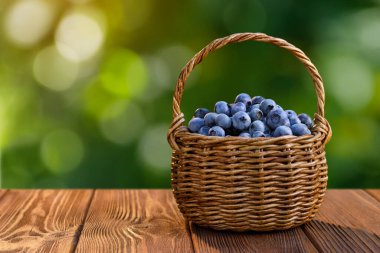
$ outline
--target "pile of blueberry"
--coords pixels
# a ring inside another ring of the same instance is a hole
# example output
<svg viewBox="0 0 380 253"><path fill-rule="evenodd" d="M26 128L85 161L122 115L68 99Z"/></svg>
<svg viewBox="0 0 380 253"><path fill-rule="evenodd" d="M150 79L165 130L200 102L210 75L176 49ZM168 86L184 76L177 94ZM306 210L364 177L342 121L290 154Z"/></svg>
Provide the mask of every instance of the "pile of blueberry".
<svg viewBox="0 0 380 253"><path fill-rule="evenodd" d="M313 121L308 115L304 113L297 115L295 111L291 110L285 110L271 99L266 99L260 96L256 96L252 98L247 93L241 93L236 98L234 104L229 104L224 101L220 101L215 104L214 113L205 108L199 108L195 111L194 116L188 123L188 128L190 132L208 136L219 136L262 137L277 137L287 135L292 135L299 136L311 134L310 130L313 125Z"/></svg>

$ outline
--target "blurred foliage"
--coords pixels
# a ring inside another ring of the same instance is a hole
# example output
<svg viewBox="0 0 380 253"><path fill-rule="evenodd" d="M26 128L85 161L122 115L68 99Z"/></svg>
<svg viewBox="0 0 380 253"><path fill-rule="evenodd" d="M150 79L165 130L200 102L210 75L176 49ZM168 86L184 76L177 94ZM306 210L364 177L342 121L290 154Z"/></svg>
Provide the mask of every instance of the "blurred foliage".
<svg viewBox="0 0 380 253"><path fill-rule="evenodd" d="M166 140L166 132L171 119L171 101L176 78L184 64L199 50L213 39L237 32L264 32L287 40L304 50L315 63L325 80L326 100L326 116L332 125L333 137L326 150L329 167L329 188L361 188L380 187L380 12L380 0L350 1L299 1L249 0L229 1L225 0L193 1L114 0L110 1L90 0L1 0L0 5L0 138L1 186L8 188L62 187L143 188L170 187L170 150ZM229 46L211 55L192 73L183 96L182 109L188 120L196 107L212 107L217 100L233 101L235 95L242 92L273 98L284 107L311 114L316 111L316 99L311 80L302 65L287 52L269 45L248 42Z"/></svg>

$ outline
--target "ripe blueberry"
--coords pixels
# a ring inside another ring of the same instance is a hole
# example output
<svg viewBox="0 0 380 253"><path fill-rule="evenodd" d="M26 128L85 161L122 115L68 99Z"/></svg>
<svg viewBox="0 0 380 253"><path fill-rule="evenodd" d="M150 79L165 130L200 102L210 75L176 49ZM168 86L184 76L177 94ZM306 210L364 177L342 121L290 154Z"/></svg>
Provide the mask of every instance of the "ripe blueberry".
<svg viewBox="0 0 380 253"><path fill-rule="evenodd" d="M209 136L218 136L222 137L225 136L225 131L223 130L224 129L218 126L213 126L215 127L210 128L209 132Z"/></svg>
<svg viewBox="0 0 380 253"><path fill-rule="evenodd" d="M306 125L301 123L302 124L295 124L291 126L291 129L294 135L299 136L310 134L311 134L311 133L307 126Z"/></svg>
<svg viewBox="0 0 380 253"><path fill-rule="evenodd" d="M232 116L232 123L234 128L241 131L246 129L250 126L251 122L251 120L249 116L246 112L240 111L236 113Z"/></svg>
<svg viewBox="0 0 380 253"><path fill-rule="evenodd" d="M199 118L204 118L204 117L208 112L209 114L209 110L205 108L200 108L196 109L196 110L194 114L194 117Z"/></svg>
<svg viewBox="0 0 380 253"><path fill-rule="evenodd" d="M230 107L228 103L224 101L219 101L215 104L214 111L219 114L224 113L222 114L230 115Z"/></svg>
<svg viewBox="0 0 380 253"><path fill-rule="evenodd" d="M225 114L218 114L218 115L215 120L216 125L217 125L225 129L227 129L231 127L232 122L230 117Z"/></svg>
<svg viewBox="0 0 380 253"><path fill-rule="evenodd" d="M292 135L292 133L291 129L287 126L282 125L282 126L277 127L273 133L273 137L277 137L287 135Z"/></svg>
<svg viewBox="0 0 380 253"><path fill-rule="evenodd" d="M198 132L203 125L204 127L205 121L206 120L199 118L193 118L189 121L188 126L189 130L194 133L198 133Z"/></svg>

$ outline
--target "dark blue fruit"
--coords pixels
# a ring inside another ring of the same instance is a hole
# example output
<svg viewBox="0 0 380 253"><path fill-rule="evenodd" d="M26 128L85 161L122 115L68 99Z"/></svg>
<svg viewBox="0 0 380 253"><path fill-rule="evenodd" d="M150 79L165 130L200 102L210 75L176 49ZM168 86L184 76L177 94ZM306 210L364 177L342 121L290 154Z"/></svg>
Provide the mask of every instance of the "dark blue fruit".
<svg viewBox="0 0 380 253"><path fill-rule="evenodd" d="M198 133L202 135L203 135L207 136L209 132L210 128L211 127L206 126L202 126L199 131Z"/></svg>
<svg viewBox="0 0 380 253"><path fill-rule="evenodd" d="M313 121L310 116L309 117L306 113L302 113L298 115L299 120L300 118L301 123L305 124L309 129L311 129L313 125Z"/></svg>
<svg viewBox="0 0 380 253"><path fill-rule="evenodd" d="M271 99L264 99L260 104L260 109L264 114L265 117L276 105L275 101Z"/></svg>
<svg viewBox="0 0 380 253"><path fill-rule="evenodd" d="M252 122L250 126L249 127L249 132L251 135L255 132L259 131L260 132L264 132L265 130L265 126L263 122L259 120L255 120L257 121Z"/></svg>
<svg viewBox="0 0 380 253"><path fill-rule="evenodd" d="M188 126L189 130L194 133L198 133L198 132L203 125L204 127L205 121L206 120L199 118L193 118L189 121Z"/></svg>
<svg viewBox="0 0 380 253"><path fill-rule="evenodd" d="M242 93L238 95L237 96L235 99L235 103L241 102L247 106L250 106L251 104L251 98L248 94L244 93Z"/></svg>
<svg viewBox="0 0 380 253"><path fill-rule="evenodd" d="M302 124L295 124L291 126L292 133L296 136L300 136L304 135L311 134L311 133L307 126L306 125L301 123Z"/></svg>
<svg viewBox="0 0 380 253"><path fill-rule="evenodd" d="M251 134L251 135L253 138L256 137L267 137L263 132L259 131L256 131Z"/></svg>
<svg viewBox="0 0 380 253"><path fill-rule="evenodd" d="M252 105L259 104L264 100L264 97L260 96L256 96L254 97L253 97L251 101L252 103Z"/></svg>
<svg viewBox="0 0 380 253"><path fill-rule="evenodd" d="M246 105L244 103L240 102L236 103L231 105L231 114L232 116L236 113L241 111L244 112L246 111Z"/></svg>
<svg viewBox="0 0 380 253"><path fill-rule="evenodd" d="M240 111L236 113L232 116L232 123L234 128L241 131L246 129L250 126L251 122L251 120L249 116L246 112Z"/></svg>
<svg viewBox="0 0 380 253"><path fill-rule="evenodd" d="M239 135L240 137L249 138L252 136L247 132L241 132Z"/></svg>
<svg viewBox="0 0 380 253"><path fill-rule="evenodd" d="M277 137L287 135L292 135L292 130L287 126L280 126L278 127L277 127L273 133L273 137Z"/></svg>
<svg viewBox="0 0 380 253"><path fill-rule="evenodd" d="M268 126L273 130L280 126L290 126L290 122L287 116L287 113L281 109L280 108L276 108L272 110L271 110L268 115L266 121Z"/></svg>
<svg viewBox="0 0 380 253"><path fill-rule="evenodd" d="M211 113L207 113L204 118L204 124L207 126L211 127L215 125L217 123L215 122L217 115L218 117L218 114L213 112L209 112Z"/></svg>
<svg viewBox="0 0 380 253"><path fill-rule="evenodd" d="M251 121L260 120L263 118L263 113L260 109L254 108L252 109L250 109L252 110L248 113L251 119Z"/></svg>
<svg viewBox="0 0 380 253"><path fill-rule="evenodd" d="M218 136L222 137L225 136L225 131L223 130L224 129L218 126L213 126L215 127L210 128L209 132L209 136Z"/></svg>
<svg viewBox="0 0 380 253"><path fill-rule="evenodd" d="M230 117L225 114L218 114L215 121L217 123L215 124L225 129L227 129L231 127L232 122Z"/></svg>
<svg viewBox="0 0 380 253"><path fill-rule="evenodd" d="M223 114L230 115L230 107L228 103L224 101L219 101L215 104L214 109L214 111L219 114Z"/></svg>
<svg viewBox="0 0 380 253"><path fill-rule="evenodd" d="M199 118L204 118L204 117L208 112L209 114L209 110L206 108L200 108L196 109L196 110L194 114L194 117Z"/></svg>

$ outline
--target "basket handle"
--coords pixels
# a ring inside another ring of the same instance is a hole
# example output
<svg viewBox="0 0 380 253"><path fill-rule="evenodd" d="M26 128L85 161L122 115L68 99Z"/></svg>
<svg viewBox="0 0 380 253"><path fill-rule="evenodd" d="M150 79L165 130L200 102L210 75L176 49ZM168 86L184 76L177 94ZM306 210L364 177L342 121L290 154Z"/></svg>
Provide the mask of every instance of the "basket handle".
<svg viewBox="0 0 380 253"><path fill-rule="evenodd" d="M311 61L305 54L303 51L293 45L282 39L273 37L262 33L236 33L213 41L196 54L182 69L177 81L173 97L173 120L170 126L168 134L168 140L173 149L179 149L175 141L173 134L177 129L183 125L184 121L184 116L180 109L180 105L186 81L192 71L208 54L221 48L228 44L247 41L256 41L263 42L275 45L288 51L300 61L301 61L306 68L312 78L317 97L317 113L320 117L319 118L324 119L324 115L325 93L322 79L317 69ZM325 143L330 139L331 135L330 127L328 126L327 136L325 142ZM328 125L327 121L324 122Z"/></svg>

